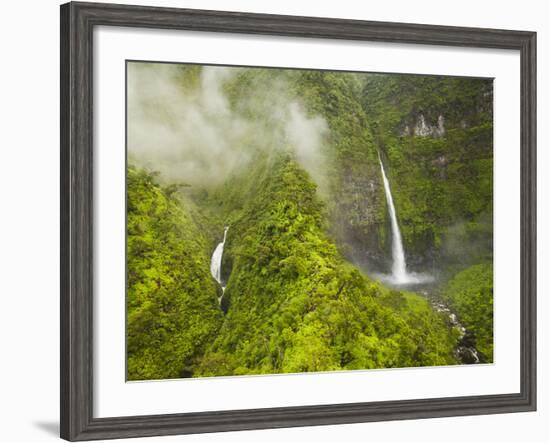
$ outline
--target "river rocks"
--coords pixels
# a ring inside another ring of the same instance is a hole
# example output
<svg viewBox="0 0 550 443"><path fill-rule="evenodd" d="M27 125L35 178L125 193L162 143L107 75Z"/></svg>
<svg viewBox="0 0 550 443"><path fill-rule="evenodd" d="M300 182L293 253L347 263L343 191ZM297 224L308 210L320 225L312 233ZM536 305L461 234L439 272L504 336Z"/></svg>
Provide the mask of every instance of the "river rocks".
<svg viewBox="0 0 550 443"><path fill-rule="evenodd" d="M457 329L461 335L455 350L455 356L462 364L473 364L480 363L480 357L476 348L476 339L474 334L467 330L459 321L455 313L445 304L438 300L431 299L430 303L435 310L446 315L450 326ZM426 296L430 300L430 295L429 291L421 291L422 295Z"/></svg>
<svg viewBox="0 0 550 443"><path fill-rule="evenodd" d="M469 364L474 364L480 362L480 358L476 349L476 339L474 334L469 331L465 330L464 334L460 341L456 350L457 357L459 358L462 363Z"/></svg>

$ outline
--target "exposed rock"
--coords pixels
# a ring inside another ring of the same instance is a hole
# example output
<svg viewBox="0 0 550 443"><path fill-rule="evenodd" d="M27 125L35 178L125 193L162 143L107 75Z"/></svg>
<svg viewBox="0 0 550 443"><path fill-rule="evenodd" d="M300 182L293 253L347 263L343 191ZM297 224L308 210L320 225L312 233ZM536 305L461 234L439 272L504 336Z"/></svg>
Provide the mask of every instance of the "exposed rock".
<svg viewBox="0 0 550 443"><path fill-rule="evenodd" d="M458 348L456 352L458 357L462 363L467 364L475 364L480 362L480 360L475 349L474 348L466 347L462 347L462 346Z"/></svg>
<svg viewBox="0 0 550 443"><path fill-rule="evenodd" d="M337 231L336 235L339 239L342 253L356 264L366 269L373 269L385 271L389 265L389 257L383 243L383 239L380 235L381 223L385 225L385 220L380 220L380 206L384 207L385 203L381 189L380 177L373 167L366 166L361 174L351 173L344 177L342 183L342 189L335 214Z"/></svg>
<svg viewBox="0 0 550 443"><path fill-rule="evenodd" d="M445 135L445 120L443 115L438 115L437 125L432 125L428 124L424 115L419 113L414 129L414 135L416 136L425 137L429 136L436 137L441 137Z"/></svg>

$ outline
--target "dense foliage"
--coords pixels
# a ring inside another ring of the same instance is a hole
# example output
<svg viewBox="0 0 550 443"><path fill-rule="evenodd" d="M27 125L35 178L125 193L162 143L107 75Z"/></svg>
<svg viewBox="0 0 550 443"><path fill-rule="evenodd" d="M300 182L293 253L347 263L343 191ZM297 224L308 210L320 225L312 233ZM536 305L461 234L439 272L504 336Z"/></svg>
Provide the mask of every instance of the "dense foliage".
<svg viewBox="0 0 550 443"><path fill-rule="evenodd" d="M493 362L493 266L489 264L479 264L463 270L451 279L443 294L444 298L455 311L463 325L475 335L477 348L485 362Z"/></svg>
<svg viewBox="0 0 550 443"><path fill-rule="evenodd" d="M216 340L203 359L200 372L204 375L227 375L261 373L293 372L447 364L455 362L452 353L455 342L442 317L435 313L425 300L415 295L389 291L364 276L354 267L346 263L323 232L323 210L315 191L315 186L293 160L284 156L272 166L273 174L261 183L256 196L240 218L231 225L230 230L239 234L229 240L239 244L227 249L233 263L225 295L227 316Z"/></svg>
<svg viewBox="0 0 550 443"><path fill-rule="evenodd" d="M297 100L311 116L321 115L328 125L328 132L322 151L325 161L322 175L315 177L319 192L324 198L327 209L327 215L331 222L329 228L343 254L356 263L367 264L372 261L387 265L387 252L389 244L385 198L381 182L377 150L369 125L366 112L360 100L364 85L364 77L354 73L307 70L246 69L241 71L228 82L225 88L234 110L257 121L268 121L272 126L272 107L264 104L273 100L274 89L279 100Z"/></svg>
<svg viewBox="0 0 550 443"><path fill-rule="evenodd" d="M128 263L127 282L127 334L128 380L177 378L191 375L197 358L213 338L222 321L222 316L217 301L217 286L209 273L209 252L206 239L193 218L191 204L178 199L175 194L175 188L164 189L154 183L154 176L129 166L127 176L127 250Z"/></svg>
<svg viewBox="0 0 550 443"><path fill-rule="evenodd" d="M134 380L200 376L258 374L458 364L455 350L460 337L445 315L433 309L426 297L404 290L392 289L370 278L377 272L388 272L391 264L391 234L379 160L384 162L391 186L410 268L440 273L444 299L465 327L475 335L483 361L492 361L492 123L492 89L490 80L271 69L238 69L223 78L222 87L208 112L182 114L198 120L218 117L237 147L232 151L246 166L232 168L215 184L195 179L194 185L179 185L146 168L129 166L127 175L128 227L128 260L127 331L128 379ZM196 98L185 105L200 103L211 91L202 91L202 67L182 65L174 75L178 90ZM210 274L210 257L225 228L229 226L222 264L223 293ZM309 160L313 149L307 139L307 128L318 127L320 164ZM304 125L289 133L287 124L293 111ZM170 125L176 125L180 115L171 116ZM204 168L205 155L196 165Z"/></svg>

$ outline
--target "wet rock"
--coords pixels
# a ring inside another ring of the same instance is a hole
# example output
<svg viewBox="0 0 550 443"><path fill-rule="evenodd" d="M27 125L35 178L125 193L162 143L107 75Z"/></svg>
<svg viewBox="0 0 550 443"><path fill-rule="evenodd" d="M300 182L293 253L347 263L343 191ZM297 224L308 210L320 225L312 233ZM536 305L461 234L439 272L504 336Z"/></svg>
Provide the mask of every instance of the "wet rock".
<svg viewBox="0 0 550 443"><path fill-rule="evenodd" d="M425 117L423 114L419 114L416 123L414 127L413 132L415 136L425 137L429 136L436 137L440 137L444 136L446 132L445 127L445 120L443 115L439 115L436 124L432 125L427 122Z"/></svg>
<svg viewBox="0 0 550 443"><path fill-rule="evenodd" d="M476 344L476 338L471 332L467 331L466 332L459 343L459 346L470 348L474 348Z"/></svg>
<svg viewBox="0 0 550 443"><path fill-rule="evenodd" d="M465 364L472 364L479 363L479 358L477 354L477 352L474 348L466 347L458 347L457 350L457 355L460 361Z"/></svg>
<svg viewBox="0 0 550 443"><path fill-rule="evenodd" d="M438 295L433 293L428 290L424 290L419 292L427 298L434 310L447 316L449 326L457 329L460 333L460 338L454 352L455 357L463 364L473 364L480 363L481 358L476 348L476 338L474 334L467 330L460 322L457 316L446 304L442 302Z"/></svg>

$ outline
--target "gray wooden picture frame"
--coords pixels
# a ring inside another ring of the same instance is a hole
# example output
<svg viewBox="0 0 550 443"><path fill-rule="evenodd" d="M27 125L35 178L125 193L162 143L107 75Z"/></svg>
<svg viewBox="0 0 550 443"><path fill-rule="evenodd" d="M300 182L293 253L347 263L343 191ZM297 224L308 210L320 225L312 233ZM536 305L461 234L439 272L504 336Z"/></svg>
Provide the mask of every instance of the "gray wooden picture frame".
<svg viewBox="0 0 550 443"><path fill-rule="evenodd" d="M61 6L61 110L60 121L61 143L61 275L61 362L61 437L70 441L304 426L529 411L536 410L536 32L484 29L287 16L89 3L68 3ZM93 416L93 191L93 105L92 101L93 29L98 25L289 36L486 48L519 50L521 62L521 290L519 295L521 306L521 392L491 395L276 408L100 418Z"/></svg>

